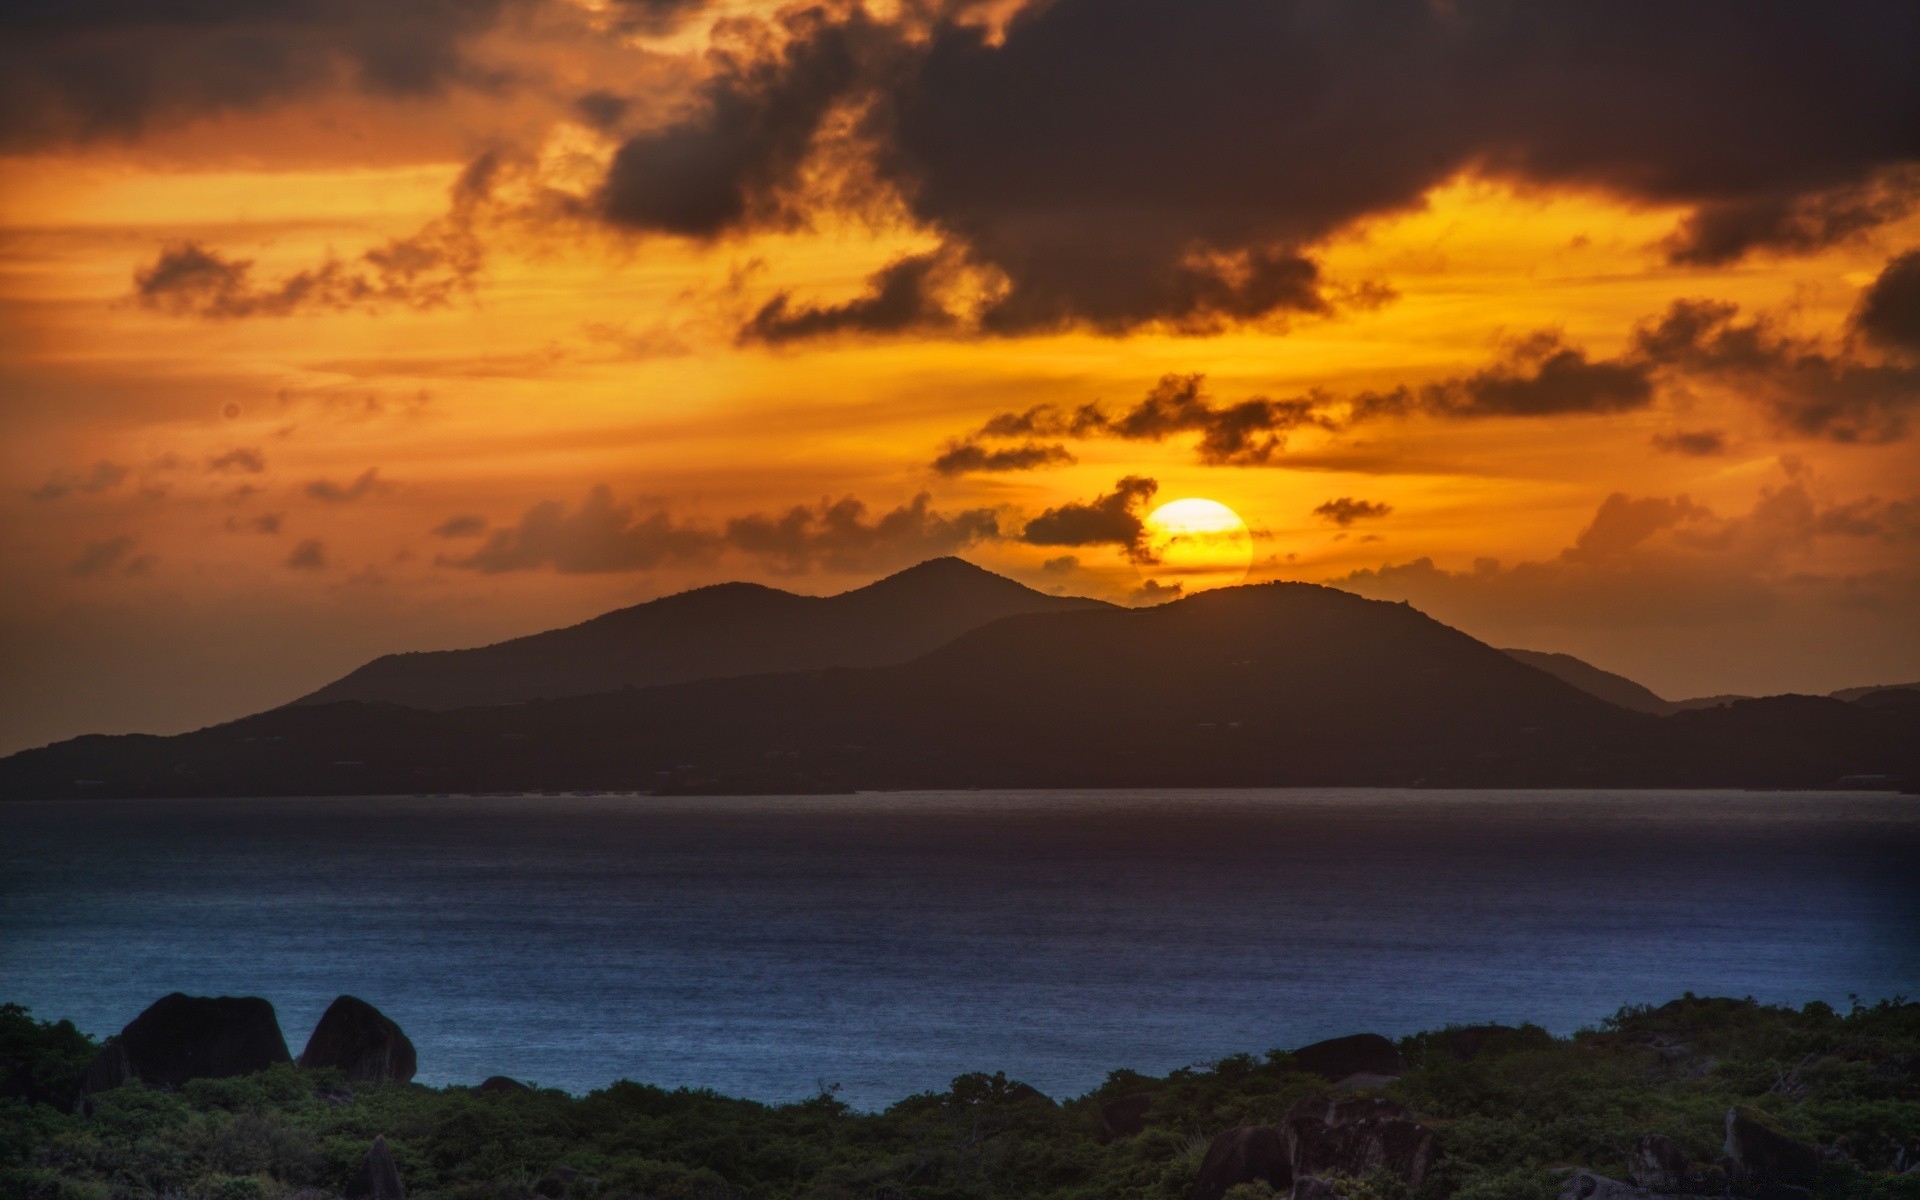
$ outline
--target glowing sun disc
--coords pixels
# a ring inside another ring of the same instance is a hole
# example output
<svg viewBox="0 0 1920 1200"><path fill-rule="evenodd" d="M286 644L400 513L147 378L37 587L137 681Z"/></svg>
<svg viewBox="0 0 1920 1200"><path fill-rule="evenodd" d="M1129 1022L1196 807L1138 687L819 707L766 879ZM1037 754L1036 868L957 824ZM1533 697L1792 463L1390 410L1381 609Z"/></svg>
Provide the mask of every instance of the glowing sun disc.
<svg viewBox="0 0 1920 1200"><path fill-rule="evenodd" d="M1148 549L1154 561L1140 564L1141 574L1167 588L1177 584L1186 593L1243 583L1253 563L1252 533L1239 515L1223 504L1203 498L1183 498L1158 506L1145 519Z"/></svg>

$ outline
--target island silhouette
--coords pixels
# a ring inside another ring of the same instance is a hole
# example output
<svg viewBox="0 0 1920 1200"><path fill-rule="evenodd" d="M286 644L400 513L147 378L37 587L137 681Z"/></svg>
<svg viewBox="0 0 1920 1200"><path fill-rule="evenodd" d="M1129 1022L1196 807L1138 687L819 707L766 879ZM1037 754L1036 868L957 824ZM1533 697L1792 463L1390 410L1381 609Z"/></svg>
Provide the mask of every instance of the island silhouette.
<svg viewBox="0 0 1920 1200"><path fill-rule="evenodd" d="M1920 688L1880 688L1845 698L1788 696L1674 706L1575 659L1498 650L1409 607L1302 582L1222 588L1149 609L1044 594L955 558L940 558L839 596L814 599L745 583L695 589L558 630L476 649L384 657L285 707L178 736L86 736L0 759L0 792L11 797L363 794L567 790L770 793L987 787L1154 786L1900 787L1920 775Z"/></svg>

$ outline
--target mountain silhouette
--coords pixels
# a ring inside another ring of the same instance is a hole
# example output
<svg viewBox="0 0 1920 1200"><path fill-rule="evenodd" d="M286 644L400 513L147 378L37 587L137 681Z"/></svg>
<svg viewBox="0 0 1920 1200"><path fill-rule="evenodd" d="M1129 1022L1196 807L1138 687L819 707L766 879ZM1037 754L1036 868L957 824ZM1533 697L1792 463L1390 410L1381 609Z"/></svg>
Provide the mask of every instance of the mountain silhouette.
<svg viewBox="0 0 1920 1200"><path fill-rule="evenodd" d="M1017 614L1107 607L1097 600L1047 595L952 556L927 561L858 589L827 597L805 596L742 581L700 588L604 614L580 624L471 649L384 655L293 703L302 706L344 701L383 702L435 710L569 696L703 679L842 666L874 666L908 661L990 621Z"/></svg>
<svg viewBox="0 0 1920 1200"><path fill-rule="evenodd" d="M1113 786L1829 786L1850 775L1874 785L1920 774L1920 692L1876 693L1874 704L1791 696L1655 717L1614 706L1411 608L1314 585L1287 583L1220 589L1147 610L1084 606L1002 617L905 663L736 676L442 711L360 700L290 706L178 737L86 737L0 760L0 793L8 796L305 794L556 790L786 792L889 788Z"/></svg>
<svg viewBox="0 0 1920 1200"><path fill-rule="evenodd" d="M1512 648L1506 648L1503 652L1526 664L1551 674L1588 694L1629 710L1654 715L1666 715L1679 710L1677 705L1631 679L1595 666L1569 654Z"/></svg>

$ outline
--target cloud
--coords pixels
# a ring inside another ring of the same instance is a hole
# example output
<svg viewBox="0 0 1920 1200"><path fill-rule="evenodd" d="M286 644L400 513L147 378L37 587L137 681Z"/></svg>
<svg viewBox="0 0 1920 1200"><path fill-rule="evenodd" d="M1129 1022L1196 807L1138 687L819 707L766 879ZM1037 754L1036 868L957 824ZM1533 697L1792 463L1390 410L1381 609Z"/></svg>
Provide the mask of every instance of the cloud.
<svg viewBox="0 0 1920 1200"><path fill-rule="evenodd" d="M1313 514L1344 529L1361 520L1381 519L1393 511L1391 506L1384 503L1356 499L1349 497L1341 497L1324 502L1313 509Z"/></svg>
<svg viewBox="0 0 1920 1200"><path fill-rule="evenodd" d="M1742 320L1737 304L1691 298L1675 302L1663 316L1643 324L1635 331L1632 355L1650 368L1687 383L1711 382L1730 388L1788 433L1843 442L1888 442L1903 436L1913 411L1920 408L1920 365L1867 361L1785 333L1764 316Z"/></svg>
<svg viewBox="0 0 1920 1200"><path fill-rule="evenodd" d="M753 515L727 521L725 539L729 546L795 571L818 565L841 572L917 561L952 553L980 541L999 537L998 514L992 508L974 508L945 515L932 509L930 496L922 491L909 502L868 521L866 505L852 496L811 507L797 506L776 517Z"/></svg>
<svg viewBox="0 0 1920 1200"><path fill-rule="evenodd" d="M68 574L78 579L101 575L126 562L129 553L137 543L137 539L131 535L119 535L114 537L87 543L79 555L68 565Z"/></svg>
<svg viewBox="0 0 1920 1200"><path fill-rule="evenodd" d="M1153 562L1140 509L1159 491L1156 479L1128 475L1117 481L1112 491L1087 502L1072 502L1047 509L1026 523L1020 539L1031 545L1073 547L1097 545L1117 545L1135 562Z"/></svg>
<svg viewBox="0 0 1920 1200"><path fill-rule="evenodd" d="M714 72L686 119L629 139L615 156L602 193L607 218L632 228L706 238L805 221L800 198L809 171L871 169L952 257L998 280L971 319L983 332L1017 334L1076 326L1114 334L1156 324L1186 331L1336 309L1340 299L1313 257L1321 241L1365 218L1413 209L1431 188L1467 170L1533 185L1577 187L1691 211L1668 251L1679 263L1726 262L1759 249L1798 252L1845 239L1911 210L1920 194L1913 130L1920 116L1909 51L1920 39L1920 15L1904 0L1828 5L1710 0L1679 6L1644 0L1598 5L1402 0L1352 6L1296 0L1198 6L1178 0L1057 0L1024 6L1000 28L912 5L900 26L879 26L863 7L790 14L714 55ZM855 124L851 139L822 135L836 117ZM851 311L819 332L858 328Z"/></svg>
<svg viewBox="0 0 1920 1200"><path fill-rule="evenodd" d="M1728 448L1728 438L1724 432L1716 429L1680 430L1658 433L1652 439L1655 446L1666 452L1698 457L1709 457L1724 454Z"/></svg>
<svg viewBox="0 0 1920 1200"><path fill-rule="evenodd" d="M472 43L511 9L527 7L518 0L414 0L400 7L373 0L317 0L263 5L252 0L96 0L86 3L30 2L0 7L0 150L20 151L54 144L133 136L200 116L257 110L338 86L377 96L409 98L436 95L455 85L494 86L500 78L473 56Z"/></svg>
<svg viewBox="0 0 1920 1200"><path fill-rule="evenodd" d="M1844 503L1824 501L1804 473L1790 473L1786 483L1765 488L1747 512L1723 517L1685 495L1667 497L1612 494L1568 546L1553 557L1508 565L1484 557L1465 570L1444 570L1427 557L1355 572L1328 582L1375 598L1405 600L1445 621L1479 629L1537 627L1648 629L1657 627L1722 629L1731 623L1770 619L1785 605L1815 596L1827 603L1849 603L1904 585L1887 576L1834 574L1835 544L1873 540L1899 545L1894 575L1913 576L1920 545L1920 502L1865 497Z"/></svg>
<svg viewBox="0 0 1920 1200"><path fill-rule="evenodd" d="M345 485L324 479L312 481L305 485L304 490L309 497L328 503L344 503L358 500L388 486L379 481L377 468L369 468Z"/></svg>
<svg viewBox="0 0 1920 1200"><path fill-rule="evenodd" d="M323 541L313 538L308 538L299 542L286 559L285 564L288 569L311 571L324 570L330 563Z"/></svg>
<svg viewBox="0 0 1920 1200"><path fill-rule="evenodd" d="M1170 585L1161 584L1157 580L1149 579L1126 595L1126 603L1132 606L1156 606L1181 598L1185 585L1177 581Z"/></svg>
<svg viewBox="0 0 1920 1200"><path fill-rule="evenodd" d="M277 513L266 513L243 519L232 517L228 518L225 525L229 532L243 532L270 535L276 535L282 530L283 516Z"/></svg>
<svg viewBox="0 0 1920 1200"><path fill-rule="evenodd" d="M138 305L166 314L216 320L289 316L306 311L373 310L390 306L429 309L445 306L475 290L486 255L475 228L502 164L499 155L488 153L469 163L453 186L450 212L407 237L392 239L348 261L332 258L269 283L255 283L252 260L230 258L191 239L166 246L152 263L135 269L133 298Z"/></svg>
<svg viewBox="0 0 1920 1200"><path fill-rule="evenodd" d="M265 470L265 455L260 449L243 447L234 449L208 459L208 469L215 472L224 472L235 471L247 473L259 473Z"/></svg>
<svg viewBox="0 0 1920 1200"><path fill-rule="evenodd" d="M1853 317L1854 328L1868 340L1882 347L1920 355L1920 249L1914 249L1893 258L1863 295Z"/></svg>
<svg viewBox="0 0 1920 1200"><path fill-rule="evenodd" d="M44 501L58 500L74 494L97 494L114 489L128 477L131 468L105 460L98 460L83 473L67 468L60 468L51 473L45 482L28 493L32 499Z"/></svg>
<svg viewBox="0 0 1920 1200"><path fill-rule="evenodd" d="M844 333L881 334L936 331L956 326L958 322L931 290L943 264L940 255L919 255L902 258L874 274L869 281L870 291L864 296L833 306L795 306L789 292L780 292L762 306L738 333L740 341L779 344Z"/></svg>
<svg viewBox="0 0 1920 1200"><path fill-rule="evenodd" d="M1078 461L1064 446L1057 443L1027 442L994 450L971 440L952 442L933 462L932 467L938 474L951 476L976 472L1000 472L1021 471L1072 464Z"/></svg>
<svg viewBox="0 0 1920 1200"><path fill-rule="evenodd" d="M490 573L549 568L568 574L643 570L710 561L728 552L753 558L782 571L861 571L901 565L958 551L974 543L1001 537L997 513L988 507L945 512L934 509L926 492L876 516L856 497L735 517L716 528L676 520L669 513L616 502L610 487L597 485L576 508L549 500L531 507L513 527L495 530L471 556L439 560L445 565Z"/></svg>
<svg viewBox="0 0 1920 1200"><path fill-rule="evenodd" d="M696 238L711 238L750 225L792 224L797 218L783 195L791 187L830 112L857 90L872 87L899 43L898 35L856 6L834 19L824 8L787 9L765 36L748 43L717 46L713 53L715 75L702 89L696 110L682 121L646 131L623 142L611 160L598 197L601 214L616 226Z"/></svg>
<svg viewBox="0 0 1920 1200"><path fill-rule="evenodd" d="M482 516L466 514L453 516L433 528L430 532L433 536L451 539L478 536L486 531L489 522Z"/></svg>

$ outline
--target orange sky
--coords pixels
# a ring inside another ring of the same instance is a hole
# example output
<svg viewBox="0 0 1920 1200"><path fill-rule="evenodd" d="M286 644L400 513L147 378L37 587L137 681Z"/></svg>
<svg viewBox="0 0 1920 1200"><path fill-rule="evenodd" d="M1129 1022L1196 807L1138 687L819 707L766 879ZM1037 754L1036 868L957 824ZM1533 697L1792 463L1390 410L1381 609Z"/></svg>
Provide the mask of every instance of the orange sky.
<svg viewBox="0 0 1920 1200"><path fill-rule="evenodd" d="M1662 367L1650 399L1608 411L1519 416L1411 410L1352 420L1353 398L1527 365L1515 346L1544 329L1591 361L1633 357L1635 331L1689 297L1729 303L1794 345L1870 366L1892 360L1862 342L1854 314L1890 259L1920 244L1920 217L1901 213L1814 246L1764 247L1710 266L1675 261L1670 246L1695 208L1684 202L1464 166L1391 211L1369 212L1298 244L1338 302L1329 310L995 334L962 327L843 332L765 346L739 332L778 293L820 308L860 298L874 272L943 238L825 133L787 193L801 215L689 238L595 219L595 194L622 139L698 111L715 72L710 9L661 37L607 27L602 8L564 5L473 37L470 53L533 82L390 97L338 82L97 136L43 137L0 160L1 561L11 585L0 602L0 752L86 731L177 731L287 700L384 651L461 646L551 626L704 582L747 577L810 593L840 590L945 549L1041 587L1127 600L1155 573L1114 542L1065 547L1023 542L1025 523L1051 507L1092 501L1129 475L1154 479L1158 498L1209 497L1237 510L1256 534L1253 578L1327 581L1415 604L1493 643L1573 652L1671 695L1838 687L1920 677L1920 459L1906 430L1863 437L1792 427L1761 378ZM937 473L932 461L995 414L1099 402L1119 415L1168 374L1198 373L1211 404L1311 396L1321 415L1258 465L1203 462L1194 431L1149 438L1044 434L1074 459L1026 470ZM337 304L267 299L303 270L372 277L363 253L423 232L437 259L407 286ZM845 544L820 531L781 551L726 533L730 520L854 497L868 510ZM197 292L139 294L139 275L185 244L250 267L223 314ZM597 131L565 98L594 87L619 89L629 104L618 131ZM946 280L958 311L989 303L999 282L975 260ZM469 163L491 151L502 163L484 200L450 200ZM628 534L651 518L689 537L651 562ZM924 492L922 522L900 538L868 526ZM998 534L945 532L939 521L989 509ZM1315 509L1342 498L1367 502L1346 525ZM527 514L543 504L567 557Z"/></svg>

